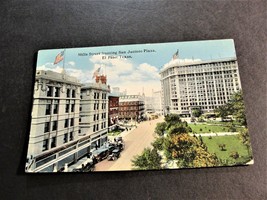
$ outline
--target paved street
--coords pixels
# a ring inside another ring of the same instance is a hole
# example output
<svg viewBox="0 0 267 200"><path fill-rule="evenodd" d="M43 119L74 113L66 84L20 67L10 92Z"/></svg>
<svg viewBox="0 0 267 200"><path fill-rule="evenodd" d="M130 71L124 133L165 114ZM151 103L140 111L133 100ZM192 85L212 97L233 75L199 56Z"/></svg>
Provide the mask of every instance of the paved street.
<svg viewBox="0 0 267 200"><path fill-rule="evenodd" d="M154 141L154 131L156 124L156 123L161 122L163 121L163 117L158 119L144 122L140 123L137 128L130 131L126 134L123 134L123 139L125 143L125 149L121 152L121 156L118 160L114 161L110 161L104 160L97 164L96 165L95 171L112 171L127 170L131 170L132 168L132 164L131 159L136 155L140 155L145 147L149 147L151 146L151 142Z"/></svg>

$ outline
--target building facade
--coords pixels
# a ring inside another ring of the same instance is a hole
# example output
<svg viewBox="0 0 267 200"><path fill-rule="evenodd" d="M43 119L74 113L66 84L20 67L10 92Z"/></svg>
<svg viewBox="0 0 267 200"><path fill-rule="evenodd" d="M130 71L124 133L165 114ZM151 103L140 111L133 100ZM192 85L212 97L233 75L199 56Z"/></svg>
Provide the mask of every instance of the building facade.
<svg viewBox="0 0 267 200"><path fill-rule="evenodd" d="M152 101L153 109L155 114L161 115L163 114L162 103L162 98L161 91L153 91L152 94Z"/></svg>
<svg viewBox="0 0 267 200"><path fill-rule="evenodd" d="M144 117L145 109L144 103L144 99L142 96L138 95L128 95L124 96L121 96L119 99L119 119L129 119L138 120Z"/></svg>
<svg viewBox="0 0 267 200"><path fill-rule="evenodd" d="M80 125L79 136L84 138L88 138L90 141L90 147L88 148L95 149L100 147L107 141L108 123L108 94L110 90L108 85L106 85L106 77L102 75L96 77L96 83L92 83L86 84L81 87L81 95L80 118Z"/></svg>
<svg viewBox="0 0 267 200"><path fill-rule="evenodd" d="M214 110L228 101L233 93L241 89L241 85L240 80L238 66L236 59L223 59L225 60L201 61L189 64L183 63L163 68L160 73L161 77L162 97L162 102L164 114L173 113L190 117L193 109L199 108L205 113L210 112L214 112Z"/></svg>
<svg viewBox="0 0 267 200"><path fill-rule="evenodd" d="M114 125L118 122L119 114L119 97L117 95L111 94L108 97L108 120L109 118L108 125L109 127Z"/></svg>
<svg viewBox="0 0 267 200"><path fill-rule="evenodd" d="M70 158L60 151L69 147L75 146L78 139L79 123L80 92L81 85L75 77L68 76L64 71L62 73L58 73L50 71L37 70L36 75L36 80L34 90L34 95L32 113L32 119L30 133L28 152L28 162L26 168L27 171L56 171L62 167L64 167L64 163L74 161L76 155L72 154Z"/></svg>

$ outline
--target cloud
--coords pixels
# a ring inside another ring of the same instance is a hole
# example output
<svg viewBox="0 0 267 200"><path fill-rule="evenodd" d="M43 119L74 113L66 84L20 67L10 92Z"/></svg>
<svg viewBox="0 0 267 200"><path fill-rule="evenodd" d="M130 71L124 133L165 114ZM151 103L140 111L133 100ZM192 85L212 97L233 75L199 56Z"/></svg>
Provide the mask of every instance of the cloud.
<svg viewBox="0 0 267 200"><path fill-rule="evenodd" d="M71 61L69 62L68 62L66 67L65 70L68 75L75 77L82 83L85 83L90 82L89 77L90 77L92 81L92 75L91 71L87 70L83 70L79 69L75 66L75 62ZM55 66L53 63L47 63L43 65L37 67L37 70L42 70L51 71L59 73L62 73L63 67L58 65Z"/></svg>
<svg viewBox="0 0 267 200"><path fill-rule="evenodd" d="M73 61L69 61L68 64L69 65L74 67L75 66L75 62Z"/></svg>
<svg viewBox="0 0 267 200"><path fill-rule="evenodd" d="M100 67L102 68L101 73L107 74L108 83L113 87L120 87L121 91L123 91L126 89L128 94L135 94L142 93L143 87L145 92L151 93L152 89L156 90L160 90L160 77L158 68L147 63L144 63L137 65L126 59L106 59L102 60L102 55L95 55L90 58L90 61L94 64L93 71Z"/></svg>

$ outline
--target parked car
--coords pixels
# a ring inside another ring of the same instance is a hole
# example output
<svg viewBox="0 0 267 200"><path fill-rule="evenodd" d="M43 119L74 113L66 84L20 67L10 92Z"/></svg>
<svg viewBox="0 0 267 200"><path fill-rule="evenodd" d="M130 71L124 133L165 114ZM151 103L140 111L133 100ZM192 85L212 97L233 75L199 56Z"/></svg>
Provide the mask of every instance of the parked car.
<svg viewBox="0 0 267 200"><path fill-rule="evenodd" d="M110 155L109 155L107 159L109 160L107 161L112 161L117 160L120 156L120 151L117 147L116 149L114 149Z"/></svg>
<svg viewBox="0 0 267 200"><path fill-rule="evenodd" d="M93 153L93 159L95 163L95 159L98 163L99 162L105 159L106 159L109 154L109 149L107 148L103 148L99 149L93 152L92 155Z"/></svg>

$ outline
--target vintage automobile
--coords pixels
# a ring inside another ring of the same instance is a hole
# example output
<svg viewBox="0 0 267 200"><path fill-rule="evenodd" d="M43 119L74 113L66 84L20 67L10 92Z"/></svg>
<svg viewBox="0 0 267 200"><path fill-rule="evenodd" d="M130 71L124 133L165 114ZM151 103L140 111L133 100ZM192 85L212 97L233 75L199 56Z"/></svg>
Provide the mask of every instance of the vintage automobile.
<svg viewBox="0 0 267 200"><path fill-rule="evenodd" d="M92 155L94 162L95 163L96 163L95 160L98 162L99 162L107 158L109 154L109 148L102 148L100 149L99 149L93 152Z"/></svg>
<svg viewBox="0 0 267 200"><path fill-rule="evenodd" d="M107 159L109 160L107 161L112 161L117 160L120 156L120 151L117 147L116 149L114 149L110 155L109 155Z"/></svg>

